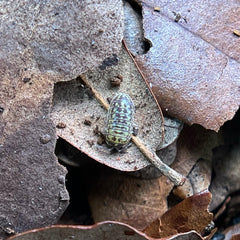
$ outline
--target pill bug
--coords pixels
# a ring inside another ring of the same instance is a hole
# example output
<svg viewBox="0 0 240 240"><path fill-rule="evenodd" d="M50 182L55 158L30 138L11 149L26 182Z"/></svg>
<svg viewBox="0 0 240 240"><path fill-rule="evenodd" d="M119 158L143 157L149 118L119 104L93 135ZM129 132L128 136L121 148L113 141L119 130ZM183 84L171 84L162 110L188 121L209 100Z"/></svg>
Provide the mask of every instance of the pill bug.
<svg viewBox="0 0 240 240"><path fill-rule="evenodd" d="M135 127L134 120L134 115L135 111L134 104L131 98L128 94L123 93L119 93L115 95L111 101L107 116L106 126L105 133L105 139L107 144L113 148L120 152L123 152L129 145L130 140Z"/></svg>

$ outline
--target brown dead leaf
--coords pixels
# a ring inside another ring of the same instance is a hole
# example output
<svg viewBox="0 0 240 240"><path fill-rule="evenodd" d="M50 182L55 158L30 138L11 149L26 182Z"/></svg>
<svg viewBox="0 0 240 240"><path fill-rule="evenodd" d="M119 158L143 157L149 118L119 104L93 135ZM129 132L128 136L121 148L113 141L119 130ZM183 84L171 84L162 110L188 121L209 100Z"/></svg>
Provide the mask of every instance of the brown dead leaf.
<svg viewBox="0 0 240 240"><path fill-rule="evenodd" d="M170 166L185 176L187 176L190 172L196 163L200 159L204 159L210 163L212 158L212 149L218 146L222 143L222 139L221 135L213 131L204 129L204 128L198 125L188 126L185 125L179 137L177 144L177 149L178 149L176 158L175 162ZM188 181L186 181L186 186L185 183L182 187L178 187L178 191L174 192L181 198L186 197L194 194L193 185ZM170 190L172 186L169 185Z"/></svg>
<svg viewBox="0 0 240 240"><path fill-rule="evenodd" d="M107 112L93 96L90 90L80 78L68 82L63 82L55 84L53 106L51 116L56 125L60 122L65 122L66 128L57 128L57 134L64 139L94 159L108 166L124 171L135 171L143 168L151 164L133 143L126 153L112 153L105 143L99 142L99 138L104 134ZM118 65L110 67L104 70L98 69L87 73L88 79L92 87L98 91L103 96L105 100L112 97L118 92L124 92L129 94L132 98L135 105L136 112L135 117L135 121L138 125L138 136L151 151L155 151L159 147L160 149L168 146L175 142L179 134L182 127L181 122L174 119L165 118L165 129L166 135L163 143L161 143L161 130L162 123L160 114L156 104L130 57L123 48L118 57ZM119 87L112 87L110 82L113 77L121 74L122 81Z"/></svg>
<svg viewBox="0 0 240 240"><path fill-rule="evenodd" d="M173 193L182 199L184 199L195 194L208 189L211 182L211 161L202 159L201 159L199 160L198 160L189 174L186 181L183 186L178 187L173 190Z"/></svg>
<svg viewBox="0 0 240 240"><path fill-rule="evenodd" d="M149 237L145 234L141 232L126 224L111 221L107 221L103 222L91 226L61 225L57 225L28 231L9 238L9 240L48 240L50 239L59 240L71 238L82 240L88 239L89 240L109 240L116 239L116 235L118 240L145 240L143 239L152 240L156 239ZM156 240L203 240L203 238L194 231L190 231L185 233L179 234L165 238L157 239Z"/></svg>
<svg viewBox="0 0 240 240"><path fill-rule="evenodd" d="M49 118L49 114L51 98L51 93L53 89L53 83L51 78L36 71L32 71L31 78L31 84L22 82L21 75L11 80L17 82L17 87L15 90L13 85L9 84L9 79L5 78L8 73L11 77L10 71L6 73L2 80L1 91L5 94L10 90L12 100L8 101L8 97L1 98L1 102L6 106L2 115L1 123L0 150L0 160L1 164L0 185L0 238L6 237L8 233L17 233L29 229L55 223L63 213L68 204L69 197L65 187L65 180L66 170L58 164L54 153L54 149L56 141L56 134L54 126L52 122Z"/></svg>
<svg viewBox="0 0 240 240"><path fill-rule="evenodd" d="M159 2L161 9L161 13L165 16L174 21L175 17L174 12L178 13L182 17L178 24L185 28L189 31L195 33L199 36L204 40L209 43L217 49L218 49L226 55L238 61L240 60L240 52L239 39L233 35L234 30L239 29L240 20L239 19L240 10L239 8L239 4L232 0L228 1L228 5L225 5L225 1L211 1L209 4L204 1L200 2L193 1L195 0L190 0L186 6L179 1ZM222 7L224 4L224 8Z"/></svg>
<svg viewBox="0 0 240 240"><path fill-rule="evenodd" d="M0 17L1 24L0 29L0 75L1 79L0 92L0 152L1 156L0 193L0 237L5 237L5 233L20 232L32 228L55 223L68 205L69 196L65 188L65 180L66 170L58 164L54 153L54 149L56 140L55 127L49 117L49 113L51 104L54 82L72 79L87 69L97 66L105 59L118 52L122 37L122 3L107 1L100 3L96 1L73 2L69 1L46 1L42 2L30 1L8 1L0 3L1 12Z"/></svg>
<svg viewBox="0 0 240 240"><path fill-rule="evenodd" d="M213 200L210 207L212 210L219 206L224 200L227 196L235 191L239 190L240 186L240 143L234 145L228 146L223 146L216 149L213 161L213 167L216 175L211 184L210 189L213 196Z"/></svg>
<svg viewBox="0 0 240 240"><path fill-rule="evenodd" d="M208 210L208 206L211 200L211 195L209 191L205 191L190 197L184 200L180 203L176 205L169 210L160 218L156 220L147 227L144 231L147 235L155 238L166 237L172 235L189 231L194 230L200 234L204 231L205 227L212 221L212 214Z"/></svg>
<svg viewBox="0 0 240 240"><path fill-rule="evenodd" d="M235 225L234 225L228 228L224 231L225 236L224 240L239 240L240 238L240 223Z"/></svg>
<svg viewBox="0 0 240 240"><path fill-rule="evenodd" d="M2 10L1 18L3 23L1 26L1 49L2 55L12 63L16 63L18 67L28 67L26 62L23 60L26 56L31 65L39 68L42 72L49 71L54 72L59 75L64 76L64 80L69 80L90 69L99 65L103 60L117 53L119 49L123 35L123 12L121 2L106 1L102 2L96 1L73 2L56 0L53 4L50 0L43 2L28 1L27 3L20 1L12 1L2 2L0 6ZM23 55L23 59L19 55Z"/></svg>
<svg viewBox="0 0 240 240"><path fill-rule="evenodd" d="M101 177L95 179L91 188L89 195L89 201L93 218L95 222L98 222L106 220L112 220L124 222L140 230L144 228L154 220L163 214L167 209L167 197L169 193L158 179L144 180L135 178L116 172L109 172L103 171L100 176Z"/></svg>
<svg viewBox="0 0 240 240"><path fill-rule="evenodd" d="M143 19L144 37L151 42L151 48L145 55L135 57L138 63L147 79L152 86L153 91L163 109L173 116L189 124L197 123L208 129L218 131L221 125L226 121L232 118L239 107L240 103L240 77L237 70L240 68L239 62L228 56L239 56L239 48L237 44L238 40L232 33L232 27L226 24L226 17L223 23L219 20L224 16L223 11L218 8L222 5L217 2L212 3L210 8L208 3L201 3L192 1L189 5L184 5L179 2L167 3L160 1L155 1L154 4L150 0L140 1L143 9ZM238 16L239 8L236 8L236 4L232 1L225 10L228 18L231 19L231 25L237 27L239 21ZM156 4L161 8L161 12L153 11ZM181 16L176 24L176 16ZM211 16L211 24L209 24L209 16ZM199 19L200 14L203 19ZM191 22L191 17L195 20ZM226 36L230 40L226 41ZM213 32L209 32L210 28Z"/></svg>
<svg viewBox="0 0 240 240"><path fill-rule="evenodd" d="M103 222L90 226L58 225L32 230L9 238L9 240L47 240L51 239L58 240L68 239L89 240L110 240L114 239L123 240L144 240L149 239L142 233L130 226L122 223L116 222L106 221L108 222Z"/></svg>

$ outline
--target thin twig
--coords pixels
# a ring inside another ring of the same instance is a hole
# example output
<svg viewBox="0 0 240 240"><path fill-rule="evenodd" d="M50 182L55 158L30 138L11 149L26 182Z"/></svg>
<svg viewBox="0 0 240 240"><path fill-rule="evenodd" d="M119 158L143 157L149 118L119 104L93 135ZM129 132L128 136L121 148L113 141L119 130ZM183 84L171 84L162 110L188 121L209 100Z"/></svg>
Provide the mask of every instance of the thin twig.
<svg viewBox="0 0 240 240"><path fill-rule="evenodd" d="M148 150L146 146L142 143L140 139L135 136L132 135L132 140L139 149L152 164L159 169L161 173L170 179L175 185L180 186L184 184L185 180L186 180L184 176L174 170L164 163L162 161L157 155L155 152L150 152L152 151Z"/></svg>
<svg viewBox="0 0 240 240"><path fill-rule="evenodd" d="M124 39L122 41L124 47L134 63L137 69L148 88L155 101L157 105L161 116L162 122L162 141L164 141L164 117L160 106L150 86L148 82L140 68L134 58L132 54L128 48Z"/></svg>
<svg viewBox="0 0 240 240"><path fill-rule="evenodd" d="M178 186L183 184L185 181L185 177L180 174L161 161L161 160L157 155L154 151L154 153L147 149L147 147L143 144L139 138L133 135L132 136L132 140L139 149L152 164L159 169L161 173L170 179L174 184ZM82 74L80 77L82 80L86 85L91 90L95 97L102 106L107 110L109 109L109 105L108 103L95 88L91 85L86 76Z"/></svg>

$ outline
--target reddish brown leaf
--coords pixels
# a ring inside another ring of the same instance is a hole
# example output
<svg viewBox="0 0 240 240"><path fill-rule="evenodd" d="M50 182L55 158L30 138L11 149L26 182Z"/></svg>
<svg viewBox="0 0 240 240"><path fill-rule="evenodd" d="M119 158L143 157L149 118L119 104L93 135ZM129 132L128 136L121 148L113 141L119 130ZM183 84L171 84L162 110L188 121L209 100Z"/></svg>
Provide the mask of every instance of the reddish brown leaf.
<svg viewBox="0 0 240 240"><path fill-rule="evenodd" d="M153 85L153 90L160 104L170 115L178 118L189 124L198 123L206 128L217 131L224 122L232 118L239 107L240 103L240 78L238 71L240 66L238 62L228 55L239 56L238 38L232 34L232 26L238 25L239 20L237 16L239 11L233 1L224 10L231 22L230 26L225 22L219 21L223 15L223 11L218 11L221 4L215 1L209 8L209 3L201 3L192 1L189 5L183 5L179 2L167 3L160 1L153 2L145 0L141 2L143 9L143 26L145 35L144 37L150 41L152 46L147 54L136 57L137 61L149 82ZM156 5L165 10L159 12L153 11ZM209 16L214 16L211 23L209 25ZM201 15L205 19L198 19ZM217 22L217 26L213 25Z"/></svg>
<svg viewBox="0 0 240 240"><path fill-rule="evenodd" d="M185 28L189 31L195 33L199 36L204 40L212 45L228 56L238 61L240 60L240 52L239 39L233 35L234 32L238 32L240 23L239 16L240 13L239 4L233 0L228 1L226 5L224 0L216 1L211 1L211 4L204 1L198 2L190 0L186 6L179 1L175 1L163 2L158 1L161 8L161 13L165 16L174 21L176 17L174 13L178 14L182 17L178 22L181 26Z"/></svg>
<svg viewBox="0 0 240 240"><path fill-rule="evenodd" d="M167 237L167 236L185 232L193 230L201 234L207 225L211 222L212 218L212 214L208 210L208 206L211 200L211 196L210 192L206 191L201 193L200 193L190 197L184 200L180 203L173 207L168 211L160 218L156 220L147 227L144 232L148 235L152 237Z"/></svg>
<svg viewBox="0 0 240 240"><path fill-rule="evenodd" d="M224 240L239 240L240 238L240 223L235 225L234 225L228 228L224 231L225 236Z"/></svg>

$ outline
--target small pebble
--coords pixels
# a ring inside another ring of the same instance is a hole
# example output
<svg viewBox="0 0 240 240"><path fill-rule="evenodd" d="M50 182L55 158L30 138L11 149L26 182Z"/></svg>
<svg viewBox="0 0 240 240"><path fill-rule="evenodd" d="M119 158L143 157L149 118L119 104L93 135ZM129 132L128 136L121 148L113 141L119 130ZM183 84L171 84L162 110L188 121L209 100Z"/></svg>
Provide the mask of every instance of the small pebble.
<svg viewBox="0 0 240 240"><path fill-rule="evenodd" d="M40 137L40 142L44 144L48 143L51 139L51 136L48 134L46 134Z"/></svg>
<svg viewBox="0 0 240 240"><path fill-rule="evenodd" d="M56 126L57 128L61 128L61 129L66 127L66 124L62 122L59 122Z"/></svg>
<svg viewBox="0 0 240 240"><path fill-rule="evenodd" d="M23 80L24 83L26 83L30 81L32 79L30 78L24 77Z"/></svg>
<svg viewBox="0 0 240 240"><path fill-rule="evenodd" d="M64 184L65 182L65 177L62 175L61 174L58 178L58 182L61 184Z"/></svg>
<svg viewBox="0 0 240 240"><path fill-rule="evenodd" d="M69 195L67 191L68 190L63 190L61 191L60 192L60 200L63 201L69 201L70 199Z"/></svg>
<svg viewBox="0 0 240 240"><path fill-rule="evenodd" d="M92 122L90 120L86 119L85 118L84 123L85 125L90 126L91 126Z"/></svg>
<svg viewBox="0 0 240 240"><path fill-rule="evenodd" d="M240 31L238 30L234 30L233 33L234 35L240 37Z"/></svg>

